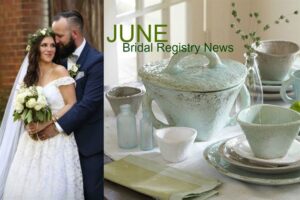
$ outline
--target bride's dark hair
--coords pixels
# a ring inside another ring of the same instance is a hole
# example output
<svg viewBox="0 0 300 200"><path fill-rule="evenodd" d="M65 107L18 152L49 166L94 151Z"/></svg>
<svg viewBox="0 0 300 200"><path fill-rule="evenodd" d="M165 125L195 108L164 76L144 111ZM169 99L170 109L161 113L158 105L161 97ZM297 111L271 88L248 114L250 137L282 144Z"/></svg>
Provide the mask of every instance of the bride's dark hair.
<svg viewBox="0 0 300 200"><path fill-rule="evenodd" d="M55 43L55 35L53 31L49 28L43 28L45 29L40 29L29 37L28 44L26 48L27 51L29 51L28 60L29 62L27 72L24 78L24 82L27 87L34 85L39 81L39 59L41 54L40 53L40 45L42 41L45 37L52 37ZM59 62L58 55L58 48L56 48L55 56L54 57L53 62L57 63Z"/></svg>

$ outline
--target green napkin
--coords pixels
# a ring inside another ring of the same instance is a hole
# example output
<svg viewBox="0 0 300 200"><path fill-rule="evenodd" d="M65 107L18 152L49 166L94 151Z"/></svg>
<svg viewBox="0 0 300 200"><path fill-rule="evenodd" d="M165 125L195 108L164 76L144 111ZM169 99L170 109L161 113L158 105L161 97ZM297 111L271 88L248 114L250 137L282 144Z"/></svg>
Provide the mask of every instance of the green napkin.
<svg viewBox="0 0 300 200"><path fill-rule="evenodd" d="M193 174L189 172L182 171L171 167L165 166L153 161L140 157L131 155L119 160L109 163L104 166L104 177L106 179L132 189L141 193L160 199L165 200L169 199L172 200L191 199L204 200L218 193L215 189L220 183L218 181L202 177L197 174Z"/></svg>

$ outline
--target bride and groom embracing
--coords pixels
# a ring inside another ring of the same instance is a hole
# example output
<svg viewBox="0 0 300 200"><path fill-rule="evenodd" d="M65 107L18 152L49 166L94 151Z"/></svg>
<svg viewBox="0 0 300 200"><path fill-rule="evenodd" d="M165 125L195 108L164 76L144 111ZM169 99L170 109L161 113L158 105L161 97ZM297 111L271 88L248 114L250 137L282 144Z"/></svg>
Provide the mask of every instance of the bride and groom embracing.
<svg viewBox="0 0 300 200"><path fill-rule="evenodd" d="M48 28L39 30L29 38L29 52L22 65L11 93L2 122L0 132L0 199L9 200L26 200L44 199L67 200L84 199L88 200L101 199L103 195L102 189L103 185L102 156L103 126L102 122L103 118L103 55L91 47L86 41L83 35L83 17L76 11L65 11L55 16L52 25L52 29ZM19 86L19 82L23 82L27 86L40 86L50 108L52 112L52 120L44 123L30 123L25 127L20 121L14 122L12 114L17 91ZM33 136L37 136L38 140L34 140ZM74 75L74 79L69 76Z"/></svg>

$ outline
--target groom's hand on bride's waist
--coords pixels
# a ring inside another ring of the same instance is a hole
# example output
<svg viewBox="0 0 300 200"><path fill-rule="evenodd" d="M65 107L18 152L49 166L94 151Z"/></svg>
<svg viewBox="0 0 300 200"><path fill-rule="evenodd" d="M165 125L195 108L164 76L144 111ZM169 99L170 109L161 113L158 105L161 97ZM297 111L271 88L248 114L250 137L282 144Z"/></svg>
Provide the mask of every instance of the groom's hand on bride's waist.
<svg viewBox="0 0 300 200"><path fill-rule="evenodd" d="M53 137L57 135L58 133L59 135L59 133L56 128L54 124L53 123L51 124L47 127L38 133L37 133L40 140L45 140Z"/></svg>

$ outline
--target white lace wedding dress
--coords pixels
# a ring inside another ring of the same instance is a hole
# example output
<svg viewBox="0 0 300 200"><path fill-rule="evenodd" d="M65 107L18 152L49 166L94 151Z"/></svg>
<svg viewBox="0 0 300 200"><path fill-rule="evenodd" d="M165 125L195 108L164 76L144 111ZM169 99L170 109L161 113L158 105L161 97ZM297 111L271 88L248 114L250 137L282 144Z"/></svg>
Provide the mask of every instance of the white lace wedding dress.
<svg viewBox="0 0 300 200"><path fill-rule="evenodd" d="M78 152L76 143L73 133L69 136L61 133L54 137L44 141L35 141L30 138L27 132L25 132L21 135L15 156L9 172L4 192L4 200L83 200L83 189L82 176ZM63 98L58 88L60 86L74 83L74 79L70 77L62 77L47 84L43 89L44 95L45 95L53 113L55 113L64 106Z"/></svg>

